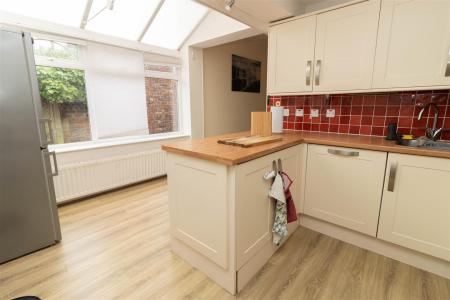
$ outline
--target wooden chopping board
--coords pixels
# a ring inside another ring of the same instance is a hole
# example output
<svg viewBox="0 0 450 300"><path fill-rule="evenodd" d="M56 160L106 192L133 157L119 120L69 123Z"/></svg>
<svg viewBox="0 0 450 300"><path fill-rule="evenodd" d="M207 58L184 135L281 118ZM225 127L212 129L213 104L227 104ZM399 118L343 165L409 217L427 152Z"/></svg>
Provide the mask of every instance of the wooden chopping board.
<svg viewBox="0 0 450 300"><path fill-rule="evenodd" d="M255 135L253 136L249 136L233 138L227 138L218 140L218 143L223 144L238 146L246 148L248 147L265 144L283 140L281 136L263 136Z"/></svg>

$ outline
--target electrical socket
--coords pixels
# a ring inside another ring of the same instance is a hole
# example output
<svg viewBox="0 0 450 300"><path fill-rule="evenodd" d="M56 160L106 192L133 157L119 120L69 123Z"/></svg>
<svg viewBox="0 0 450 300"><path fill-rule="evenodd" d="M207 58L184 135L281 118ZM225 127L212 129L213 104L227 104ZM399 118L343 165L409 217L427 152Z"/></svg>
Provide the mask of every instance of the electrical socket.
<svg viewBox="0 0 450 300"><path fill-rule="evenodd" d="M326 113L326 117L330 118L334 118L335 116L335 109L327 109Z"/></svg>
<svg viewBox="0 0 450 300"><path fill-rule="evenodd" d="M289 116L289 109L285 108L284 111L284 116L287 116L285 117Z"/></svg>
<svg viewBox="0 0 450 300"><path fill-rule="evenodd" d="M298 117L303 117L304 115L304 109L296 109L295 116Z"/></svg>
<svg viewBox="0 0 450 300"><path fill-rule="evenodd" d="M310 118L317 117L319 117L319 109L311 109L311 111Z"/></svg>

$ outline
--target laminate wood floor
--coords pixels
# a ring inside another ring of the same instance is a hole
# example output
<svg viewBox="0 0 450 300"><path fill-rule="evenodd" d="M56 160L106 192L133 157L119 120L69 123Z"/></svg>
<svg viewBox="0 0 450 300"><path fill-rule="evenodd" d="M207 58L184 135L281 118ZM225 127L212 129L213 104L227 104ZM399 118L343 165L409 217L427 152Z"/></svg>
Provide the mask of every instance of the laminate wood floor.
<svg viewBox="0 0 450 300"><path fill-rule="evenodd" d="M230 299L234 298L205 276L178 257L171 253L169 243L169 221L166 179L158 179L64 206L59 209L64 240L56 245L4 264L0 266L0 300L26 295L35 295L45 299ZM304 228L299 228L287 242L239 295L238 299L450 299L450 281L443 278L337 240Z"/></svg>

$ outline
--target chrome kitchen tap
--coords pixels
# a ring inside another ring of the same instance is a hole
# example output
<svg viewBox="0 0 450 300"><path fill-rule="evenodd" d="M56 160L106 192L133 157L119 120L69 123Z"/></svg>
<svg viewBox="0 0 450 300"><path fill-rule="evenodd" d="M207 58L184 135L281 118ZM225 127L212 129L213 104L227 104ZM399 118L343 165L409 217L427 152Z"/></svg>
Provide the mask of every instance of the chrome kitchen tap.
<svg viewBox="0 0 450 300"><path fill-rule="evenodd" d="M420 111L417 119L420 121L425 110L429 107L433 107L434 109L434 116L433 127L431 128L428 127L428 122L427 120L426 128L425 132L427 137L435 141L437 140L442 131L442 128L437 128L438 117L439 113L439 109L435 103L429 103L424 105L422 109Z"/></svg>

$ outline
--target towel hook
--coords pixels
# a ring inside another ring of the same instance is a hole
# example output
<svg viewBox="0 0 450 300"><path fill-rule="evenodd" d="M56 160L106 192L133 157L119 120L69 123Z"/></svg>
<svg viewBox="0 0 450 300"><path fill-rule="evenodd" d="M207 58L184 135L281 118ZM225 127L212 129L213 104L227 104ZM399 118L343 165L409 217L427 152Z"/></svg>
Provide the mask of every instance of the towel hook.
<svg viewBox="0 0 450 300"><path fill-rule="evenodd" d="M281 172L283 171L282 164L282 163L281 159L278 159L278 171Z"/></svg>
<svg viewBox="0 0 450 300"><path fill-rule="evenodd" d="M277 164L275 160L273 160L272 163L272 168L275 173L279 172L277 170Z"/></svg>

